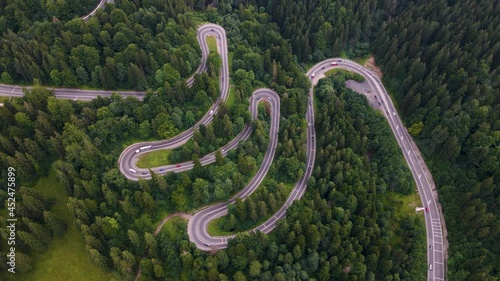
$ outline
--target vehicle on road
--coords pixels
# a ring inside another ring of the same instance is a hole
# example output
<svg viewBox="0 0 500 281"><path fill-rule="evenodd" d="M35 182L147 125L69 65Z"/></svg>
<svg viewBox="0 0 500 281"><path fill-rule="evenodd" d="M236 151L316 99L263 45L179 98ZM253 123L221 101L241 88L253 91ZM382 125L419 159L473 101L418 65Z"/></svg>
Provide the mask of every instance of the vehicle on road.
<svg viewBox="0 0 500 281"><path fill-rule="evenodd" d="M177 168L182 166L179 164L176 165Z"/></svg>
<svg viewBox="0 0 500 281"><path fill-rule="evenodd" d="M211 31L214 31L214 29L211 29Z"/></svg>
<svg viewBox="0 0 500 281"><path fill-rule="evenodd" d="M268 97L268 100L271 101L271 97Z"/></svg>
<svg viewBox="0 0 500 281"><path fill-rule="evenodd" d="M136 170L132 169L128 169L130 172L135 174L136 172Z"/></svg>
<svg viewBox="0 0 500 281"><path fill-rule="evenodd" d="M315 73L314 72L311 76L311 78L314 78L315 77Z"/></svg>
<svg viewBox="0 0 500 281"><path fill-rule="evenodd" d="M141 173L143 174L144 175L148 174L149 173L145 171Z"/></svg>
<svg viewBox="0 0 500 281"><path fill-rule="evenodd" d="M211 115L215 112L213 110L210 110L210 115Z"/></svg>
<svg viewBox="0 0 500 281"><path fill-rule="evenodd" d="M145 146L141 147L137 150L135 152L137 153L147 150L151 149L152 147L150 144L149 146Z"/></svg>
<svg viewBox="0 0 500 281"><path fill-rule="evenodd" d="M432 264L429 264L429 270L432 270Z"/></svg>
<svg viewBox="0 0 500 281"><path fill-rule="evenodd" d="M332 61L331 66L336 66L338 64L334 62L333 63ZM340 60L339 61L340 63Z"/></svg>
<svg viewBox="0 0 500 281"><path fill-rule="evenodd" d="M159 169L160 172L163 172L165 170L163 169Z"/></svg>
<svg viewBox="0 0 500 281"><path fill-rule="evenodd" d="M323 69L325 69L324 65L322 68Z"/></svg>
<svg viewBox="0 0 500 281"><path fill-rule="evenodd" d="M396 114L394 111L393 113L394 117Z"/></svg>
<svg viewBox="0 0 500 281"><path fill-rule="evenodd" d="M426 213L429 213L429 210L427 206L425 209Z"/></svg>
<svg viewBox="0 0 500 281"><path fill-rule="evenodd" d="M224 78L222 76L222 81L224 81Z"/></svg>

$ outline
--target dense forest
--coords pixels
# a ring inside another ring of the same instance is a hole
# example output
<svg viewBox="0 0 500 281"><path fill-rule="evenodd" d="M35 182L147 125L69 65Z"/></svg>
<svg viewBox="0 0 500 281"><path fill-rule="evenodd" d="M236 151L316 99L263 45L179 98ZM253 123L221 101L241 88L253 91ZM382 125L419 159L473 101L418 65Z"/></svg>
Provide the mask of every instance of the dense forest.
<svg viewBox="0 0 500 281"><path fill-rule="evenodd" d="M435 181L443 208L449 235L449 280L496 280L500 278L500 222L499 193L500 171L499 167L500 151L500 96L499 87L500 33L496 27L500 26L499 3L490 1L418 1L409 5L382 30L375 41L374 50L383 67L385 80L393 90L408 127L413 128L413 134L426 159Z"/></svg>
<svg viewBox="0 0 500 281"><path fill-rule="evenodd" d="M9 29L15 32L29 28L29 26L36 22L47 21L67 21L80 16L86 15L96 7L100 0L59 0L57 1L51 0L31 1L21 0L0 0L0 27L1 33Z"/></svg>
<svg viewBox="0 0 500 281"><path fill-rule="evenodd" d="M342 54L353 56L373 52L384 73L384 81L393 93L406 124L422 151L436 183L445 215L450 243L448 268L449 280L493 280L500 278L499 256L500 252L500 216L498 183L500 179L499 159L500 127L500 94L499 90L500 34L496 26L500 26L499 3L494 1L422 1L305 1L301 0L285 1L258 1L254 4L266 8L280 28L281 34L290 41L295 54L301 62L319 61L324 57Z"/></svg>
<svg viewBox="0 0 500 281"><path fill-rule="evenodd" d="M0 83L37 84L52 86L150 90L144 101L116 96L83 103L55 99L51 92L39 86L23 98L5 102L0 111L0 167L4 181L7 166L15 166L21 180L18 195L21 223L20 271L31 270L38 254L46 251L48 242L64 234L65 225L51 214L53 202L28 187L47 172L52 162L70 198L67 205L74 215L92 261L102 269L116 271L128 279L141 265L144 280L175 280L181 273L195 280L309 280L418 280L425 275L425 256L418 247L425 235L419 220L391 218L397 211L381 204L384 196L392 191L409 194L412 180L382 119L367 108L362 98L344 89L341 77L322 82L317 89L319 94L317 163L304 200L297 202L275 232L269 235L242 236L232 242L228 249L211 256L197 251L187 240L184 222L177 222L176 236L165 233L153 237L158 211L192 210L213 201L225 200L241 188L255 170L266 145L266 112L262 109L251 138L225 159L218 157L216 165L138 183L127 182L115 165L125 142L168 138L193 125L219 95L217 81L218 57L211 53L208 73L195 76L195 84L189 89L183 80L194 72L201 58L195 33L199 22L217 22L226 28L232 60L231 78L236 104L222 108L213 124L198 130L193 141L172 154L177 161L192 160L218 148L239 132L249 119L247 98L256 87L271 87L281 95L282 115L278 149L269 177L249 200L237 204L221 227L230 230L246 229L270 214L286 195L287 186L296 182L304 168L306 90L309 86L304 66L330 56L358 57L373 53L384 74L383 80L394 97L402 117L419 146L434 177L447 224L449 244L448 280L495 280L500 278L500 214L498 190L500 149L499 36L499 2L483 0L392 1L348 0L270 0L161 1L149 0L116 0L87 22L79 18L94 8L98 1L56 1L0 0ZM386 242L398 236L399 246ZM2 202L6 196L3 189L0 193ZM2 268L5 249L2 244Z"/></svg>

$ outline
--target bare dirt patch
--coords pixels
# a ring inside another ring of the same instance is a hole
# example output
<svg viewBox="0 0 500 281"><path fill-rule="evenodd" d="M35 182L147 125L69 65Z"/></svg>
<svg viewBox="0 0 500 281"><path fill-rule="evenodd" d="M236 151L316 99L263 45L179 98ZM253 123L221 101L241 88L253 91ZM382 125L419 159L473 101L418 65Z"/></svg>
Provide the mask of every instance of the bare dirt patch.
<svg viewBox="0 0 500 281"><path fill-rule="evenodd" d="M369 57L367 61L366 61L364 66L369 69L375 72L379 78L382 78L383 74L380 68L376 65L375 60L373 56L373 55Z"/></svg>

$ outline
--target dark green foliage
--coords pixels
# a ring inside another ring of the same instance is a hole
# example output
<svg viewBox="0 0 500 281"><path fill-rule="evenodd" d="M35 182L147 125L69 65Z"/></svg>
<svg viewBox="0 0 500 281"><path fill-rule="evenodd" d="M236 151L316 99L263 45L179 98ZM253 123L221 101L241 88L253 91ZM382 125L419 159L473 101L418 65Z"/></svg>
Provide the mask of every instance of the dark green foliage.
<svg viewBox="0 0 500 281"><path fill-rule="evenodd" d="M1 234L5 239L0 245L1 258L2 264L1 269L7 271L7 263L6 253L10 251L10 247L15 247L16 251L16 272L26 272L31 270L33 266L33 257L46 251L47 247L54 237L59 237L63 235L66 227L62 221L54 216L50 210L53 204L33 189L22 186L16 188L16 205L14 211L15 216L18 220L15 223L15 244L7 244L7 238L10 234L6 226L12 223L5 220L8 217L3 217ZM7 202L7 189L0 191L0 198L2 202ZM21 182L17 181L18 185Z"/></svg>
<svg viewBox="0 0 500 281"><path fill-rule="evenodd" d="M191 89L182 80L195 71L200 56L195 36L197 21L218 22L226 28L232 60L231 81L234 93L234 105L220 108L212 124L199 127L192 143L171 154L173 162L196 159L223 146L249 122L248 97L256 87L271 87L281 95L279 144L270 174L279 182L294 184L305 170L305 130L304 117L309 82L297 62L312 62L344 52L349 56L361 56L372 50L383 69L385 82L393 90L408 127L422 149L434 177L446 217L450 243L449 280L494 280L498 275L498 210L499 154L498 49L498 17L493 16L499 6L493 1L335 1L245 1L117 0L86 22L77 17L94 7L97 1L62 1L58 7L47 7L46 1L0 1L0 70L2 83L40 83L67 87L88 86L107 89L152 89L142 102L132 98L100 98L84 104L54 99L50 91L37 87L23 98L5 102L0 109L0 171L15 165L22 183L30 184L46 173L50 163L56 160L57 177L71 196L67 203L87 244L87 250L92 261L102 269L118 271L126 280L140 267L146 280L176 280L182 274L191 280L309 280L419 280L425 278L425 257L421 248L425 234L420 222L407 217L396 218L394 208L380 204L387 191L409 194L413 183L399 150L383 118L368 108L363 98L345 89L341 77L322 81L316 90L320 103L317 114L317 162L304 199L294 204L272 235L240 235L228 249L211 256L198 251L187 240L184 223L176 221L172 229L153 236L159 210L167 212L187 210L227 198L242 188L255 172L267 147L267 109L261 108L251 138L223 159L216 153L216 165L136 183L127 181L115 166L125 140L168 138L195 124L220 94L217 77L220 57L210 53L208 73L197 75ZM32 253L44 252L51 238L63 235L65 227L50 211L51 203L24 187L19 205L20 220L18 263L20 273L33 267ZM269 180L249 199L230 207L230 215L222 222L227 230L247 229L279 209L286 195L283 185ZM195 16L191 9L206 11Z"/></svg>
<svg viewBox="0 0 500 281"><path fill-rule="evenodd" d="M421 132L417 133L417 142L422 149L436 184L445 216L449 237L449 280L495 280L500 278L500 268L498 263L500 234L500 209L498 205L498 183L500 179L498 139L500 107L498 85L499 79L498 25L498 4L490 1L442 1L417 1L403 10L377 36L374 50L383 67L385 80L393 88L408 127L420 123Z"/></svg>
<svg viewBox="0 0 500 281"><path fill-rule="evenodd" d="M100 11L87 22L79 18L62 20L38 21L27 24L32 19L24 21L22 26L11 26L7 29L0 28L0 37L4 43L0 49L0 71L4 83L21 82L31 83L36 78L44 84L69 87L84 85L108 89L126 88L144 90L161 86L167 81L172 87L179 82L181 76L186 77L195 70L199 59L199 50L195 39L196 25L190 18L178 13L186 9L184 1L175 1L176 10L169 16L172 10L166 11L145 3L145 7L140 10L128 1L116 1L116 5L127 7L128 14L113 5L109 5L104 11ZM10 4L5 9L23 9L26 5L17 6ZM14 16L14 11L0 17L0 23L7 17ZM78 9L84 3L70 6ZM6 20L13 25L18 21ZM45 16L40 16L39 20L48 18ZM58 8L63 9L58 0ZM76 2L71 0L61 2Z"/></svg>
<svg viewBox="0 0 500 281"><path fill-rule="evenodd" d="M59 1L43 0L39 1L21 0L6 1L2 0L0 3L0 34L9 29L16 32L27 28L35 22L48 21L60 21L58 20L66 21L76 17L80 17L86 15L96 7L100 0L65 0Z"/></svg>

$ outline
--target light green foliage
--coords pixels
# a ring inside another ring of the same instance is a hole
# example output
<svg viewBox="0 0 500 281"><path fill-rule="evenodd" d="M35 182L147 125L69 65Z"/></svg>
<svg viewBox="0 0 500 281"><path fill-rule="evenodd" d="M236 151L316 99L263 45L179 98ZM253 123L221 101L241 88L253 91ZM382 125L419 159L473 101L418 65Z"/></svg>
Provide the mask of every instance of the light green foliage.
<svg viewBox="0 0 500 281"><path fill-rule="evenodd" d="M422 121L415 123L411 125L408 129L408 131L412 136L417 137L423 129L424 127L424 125Z"/></svg>

